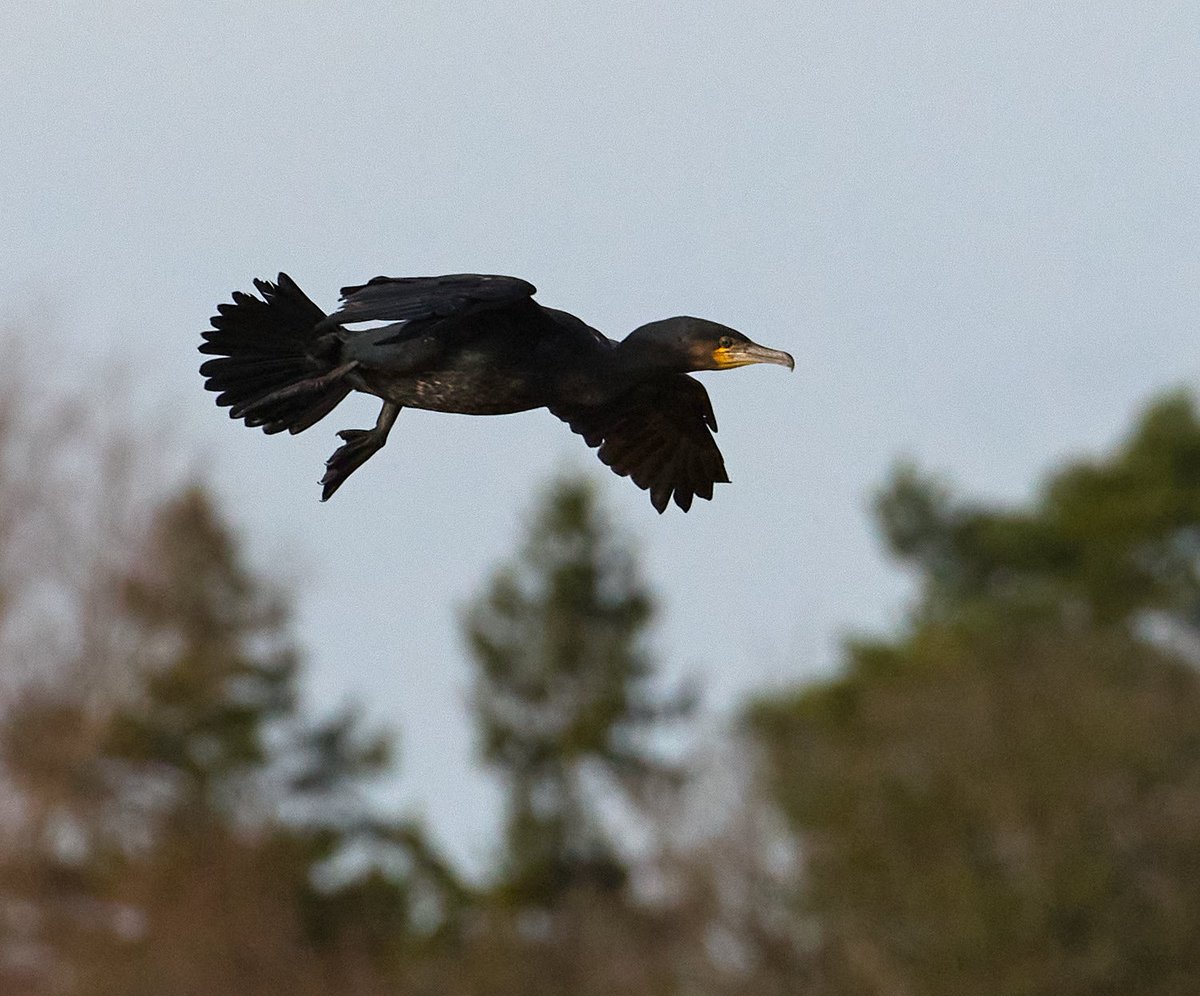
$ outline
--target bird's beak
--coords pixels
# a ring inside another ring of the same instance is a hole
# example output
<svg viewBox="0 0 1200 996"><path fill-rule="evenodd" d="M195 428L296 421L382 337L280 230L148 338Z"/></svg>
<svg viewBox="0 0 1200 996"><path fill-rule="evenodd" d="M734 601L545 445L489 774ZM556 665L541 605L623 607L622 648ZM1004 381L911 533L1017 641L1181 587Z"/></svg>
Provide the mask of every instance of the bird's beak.
<svg viewBox="0 0 1200 996"><path fill-rule="evenodd" d="M737 342L728 348L719 348L714 351L713 357L719 369L727 369L746 365L762 363L774 364L787 366L790 370L794 370L794 359L789 353L759 345L752 342Z"/></svg>

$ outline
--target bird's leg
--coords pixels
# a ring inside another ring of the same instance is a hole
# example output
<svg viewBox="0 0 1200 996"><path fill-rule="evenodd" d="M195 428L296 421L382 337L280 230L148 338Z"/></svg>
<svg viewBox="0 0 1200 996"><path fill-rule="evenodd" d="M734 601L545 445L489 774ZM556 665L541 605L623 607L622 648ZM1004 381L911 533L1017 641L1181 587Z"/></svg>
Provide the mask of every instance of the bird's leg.
<svg viewBox="0 0 1200 996"><path fill-rule="evenodd" d="M389 433L401 409L400 405L385 401L375 425L371 430L354 429L342 430L336 434L345 442L333 454L326 463L327 470L320 482L322 486L322 501L328 500L348 477L352 473L385 444Z"/></svg>

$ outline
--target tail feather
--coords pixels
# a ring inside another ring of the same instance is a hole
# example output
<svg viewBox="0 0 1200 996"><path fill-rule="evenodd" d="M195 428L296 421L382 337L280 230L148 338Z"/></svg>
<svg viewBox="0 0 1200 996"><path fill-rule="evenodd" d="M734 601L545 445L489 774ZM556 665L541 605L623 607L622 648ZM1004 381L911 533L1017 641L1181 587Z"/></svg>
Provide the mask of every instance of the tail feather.
<svg viewBox="0 0 1200 996"><path fill-rule="evenodd" d="M248 426L261 427L267 433L304 431L329 413L352 389L338 377L327 376L338 372L338 338L316 327L327 315L285 274L280 272L276 283L255 279L254 284L262 298L235 290L231 303L220 304L211 321L212 328L204 332L200 352L216 356L199 367L207 389L217 393L216 404L230 408L230 417L243 419Z"/></svg>

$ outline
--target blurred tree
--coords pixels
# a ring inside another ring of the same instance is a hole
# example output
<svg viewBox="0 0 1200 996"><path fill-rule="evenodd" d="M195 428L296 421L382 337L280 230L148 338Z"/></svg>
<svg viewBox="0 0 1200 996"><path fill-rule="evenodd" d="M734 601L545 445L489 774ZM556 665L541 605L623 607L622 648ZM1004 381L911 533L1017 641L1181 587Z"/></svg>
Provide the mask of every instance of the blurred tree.
<svg viewBox="0 0 1200 996"><path fill-rule="evenodd" d="M117 417L113 370L101 378L109 389L99 400L59 379L48 383L29 356L19 330L0 328L0 344L8 360L0 368L0 648L0 993L62 992L70 980L70 967L54 955L59 942L97 919L97 899L113 866L120 837L110 822L112 794L97 759L114 702L126 695L134 678L127 651L131 638L111 582L111 569L121 562L131 528L160 493L128 445L128 417ZM170 476L160 465L159 478Z"/></svg>
<svg viewBox="0 0 1200 996"><path fill-rule="evenodd" d="M936 617L969 607L975 601L1001 598L1013 604L1052 606L1102 622L1118 620L1137 625L1152 616L1200 637L1200 422L1191 396L1181 393L1166 396L1148 408L1126 442L1107 459L1074 461L1052 475L1030 507L1004 509L954 500L936 481L910 468L899 469L877 498L877 511L891 552L917 570L924 587L923 610Z"/></svg>
<svg viewBox="0 0 1200 996"><path fill-rule="evenodd" d="M815 992L960 994L1182 994L1200 992L1200 676L1191 667L1114 629L1085 631L1009 620L990 626L926 625L907 642L853 648L847 675L788 698L762 703L752 713L752 724L767 757L774 796L800 837L806 863L802 910L818 926L816 957L825 984Z"/></svg>
<svg viewBox="0 0 1200 996"><path fill-rule="evenodd" d="M208 821L245 817L259 805L270 816L279 798L265 782L270 769L269 734L275 725L296 714L296 655L288 637L283 599L260 583L243 565L233 539L202 489L192 486L162 507L123 587L125 609L141 636L138 654L142 684L140 692L112 718L107 754L123 761L135 784L160 787L150 802L184 825L202 831ZM371 766L384 760L384 744L368 744L356 760Z"/></svg>
<svg viewBox="0 0 1200 996"><path fill-rule="evenodd" d="M749 726L762 749L772 796L797 835L806 864L796 923L809 923L815 993L1182 994L1200 991L1200 675L1195 666L1200 523L1200 429L1191 400L1176 394L1150 407L1125 445L1105 461L1074 462L1055 474L1028 509L957 504L935 484L911 471L899 472L879 499L880 522L895 554L917 568L922 597L909 634L894 641L851 644L845 674L795 694L762 701L749 712Z"/></svg>
<svg viewBox="0 0 1200 996"><path fill-rule="evenodd" d="M484 760L505 782L507 810L504 863L499 890L513 905L549 908L572 888L585 886L612 894L624 884L627 871L604 815L618 801L641 806L681 781L682 768L663 759L651 739L693 708L693 696L661 693L645 643L653 603L637 572L632 553L599 514L591 487L582 481L561 481L549 491L517 561L499 571L468 612L467 631L477 667L474 701Z"/></svg>
<svg viewBox="0 0 1200 996"><path fill-rule="evenodd" d="M37 961L42 982L57 972L57 980L29 992L145 993L220 992L346 992L346 978L359 977L358 992L384 991L409 955L451 924L463 905L463 889L414 824L376 811L365 787L390 764L387 738L368 733L353 710L315 723L301 710L297 692L298 658L289 633L285 598L246 569L238 545L203 488L190 486L160 506L125 567L102 579L116 594L109 602L125 623L119 651L127 659L120 694L80 696L70 667L13 702L0 732L4 769L21 793L36 830L10 851L0 895L0 922L7 897L26 905L26 960Z"/></svg>
<svg viewBox="0 0 1200 996"><path fill-rule="evenodd" d="M296 686L297 656L289 635L284 599L246 569L231 535L203 489L192 486L162 507L141 557L125 585L126 610L142 632L141 667L144 678L141 693L112 718L106 758L120 761L117 773L125 787L135 786L177 850L190 840L207 849L206 835L247 831L270 843L274 880L287 881L279 866L285 856L294 862L289 876L301 899L311 937L328 943L348 935L377 953L401 948L415 928L432 931L453 915L461 898L457 881L413 824L373 813L364 787L390 766L390 747L386 737L368 734L353 710L316 723L300 711ZM413 904L419 901L424 924L412 922Z"/></svg>

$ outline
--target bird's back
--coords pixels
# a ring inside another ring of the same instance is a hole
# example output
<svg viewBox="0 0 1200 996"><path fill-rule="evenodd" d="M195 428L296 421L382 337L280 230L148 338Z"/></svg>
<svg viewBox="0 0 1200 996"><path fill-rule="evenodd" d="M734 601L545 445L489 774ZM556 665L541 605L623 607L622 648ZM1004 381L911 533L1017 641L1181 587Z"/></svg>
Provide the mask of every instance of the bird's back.
<svg viewBox="0 0 1200 996"><path fill-rule="evenodd" d="M503 414L547 406L562 394L564 380L577 380L575 371L593 371L595 354L612 346L611 342L572 316L549 310L526 298L501 308L416 319L384 328L344 332L344 356L360 363L354 374L362 389L402 406L473 415Z"/></svg>

